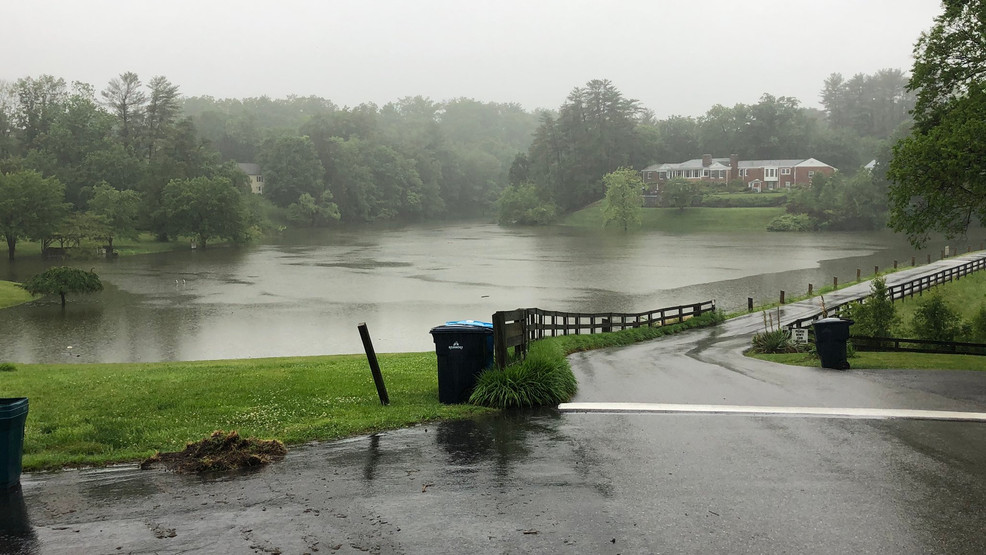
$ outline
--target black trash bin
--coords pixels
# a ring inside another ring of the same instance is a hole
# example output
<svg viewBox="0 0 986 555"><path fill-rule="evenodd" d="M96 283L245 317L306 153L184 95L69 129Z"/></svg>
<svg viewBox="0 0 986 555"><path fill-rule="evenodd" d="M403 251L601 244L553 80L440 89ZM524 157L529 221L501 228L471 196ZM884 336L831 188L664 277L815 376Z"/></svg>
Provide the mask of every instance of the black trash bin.
<svg viewBox="0 0 986 555"><path fill-rule="evenodd" d="M22 459L24 431L28 409L28 398L0 398L0 489L5 490L15 487L19 484L22 466Z"/></svg>
<svg viewBox="0 0 986 555"><path fill-rule="evenodd" d="M470 321L469 323L451 322L431 329L438 359L439 402L447 404L453 404L465 402L475 386L477 376L485 369L493 365L493 335L492 324Z"/></svg>
<svg viewBox="0 0 986 555"><path fill-rule="evenodd" d="M850 368L847 358L847 342L849 338L849 326L855 322L847 319L833 318L823 318L813 322L816 349L823 368L846 370Z"/></svg>

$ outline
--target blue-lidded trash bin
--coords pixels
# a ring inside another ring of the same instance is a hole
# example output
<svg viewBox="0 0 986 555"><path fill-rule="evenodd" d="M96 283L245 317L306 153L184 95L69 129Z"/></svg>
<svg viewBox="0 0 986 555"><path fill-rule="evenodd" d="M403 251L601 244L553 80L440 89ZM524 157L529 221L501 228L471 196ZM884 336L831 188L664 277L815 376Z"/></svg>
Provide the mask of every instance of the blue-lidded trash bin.
<svg viewBox="0 0 986 555"><path fill-rule="evenodd" d="M849 329L854 320L835 318L823 318L813 322L816 349L823 368L846 370L850 368L847 358L847 343L850 334Z"/></svg>
<svg viewBox="0 0 986 555"><path fill-rule="evenodd" d="M19 484L22 466L22 459L24 432L29 403L27 398L0 398L0 489L6 490L14 487Z"/></svg>
<svg viewBox="0 0 986 555"><path fill-rule="evenodd" d="M430 329L435 344L438 363L439 402L447 404L453 404L465 402L475 386L477 376L484 370L493 365L493 333L492 324L470 320L448 322L444 325Z"/></svg>

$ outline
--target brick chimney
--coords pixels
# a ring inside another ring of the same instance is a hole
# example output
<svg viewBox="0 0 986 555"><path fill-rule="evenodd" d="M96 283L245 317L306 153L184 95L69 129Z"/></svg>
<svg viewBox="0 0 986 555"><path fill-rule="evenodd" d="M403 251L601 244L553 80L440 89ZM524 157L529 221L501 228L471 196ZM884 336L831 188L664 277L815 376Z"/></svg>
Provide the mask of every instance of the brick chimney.
<svg viewBox="0 0 986 555"><path fill-rule="evenodd" d="M712 161L712 155L710 154L704 154L702 158L702 163L703 167L708 167L711 165Z"/></svg>
<svg viewBox="0 0 986 555"><path fill-rule="evenodd" d="M738 165L738 154L730 154L730 166L731 170L730 174L730 179L737 179L740 177Z"/></svg>

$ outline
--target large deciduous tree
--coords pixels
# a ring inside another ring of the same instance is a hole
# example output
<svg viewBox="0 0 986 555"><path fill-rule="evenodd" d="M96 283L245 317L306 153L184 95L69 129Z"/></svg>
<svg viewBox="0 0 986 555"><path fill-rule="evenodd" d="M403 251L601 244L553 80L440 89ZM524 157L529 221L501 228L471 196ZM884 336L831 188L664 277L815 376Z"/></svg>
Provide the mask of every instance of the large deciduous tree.
<svg viewBox="0 0 986 555"><path fill-rule="evenodd" d="M986 222L986 118L986 3L982 0L944 0L944 13L937 17L931 30L921 35L915 47L915 60L908 88L917 93L912 134L897 143L887 175L892 182L890 192L890 227L905 233L914 245L923 245L932 231L942 232L951 237L965 232L973 221Z"/></svg>
<svg viewBox="0 0 986 555"><path fill-rule="evenodd" d="M103 286L97 274L93 272L67 267L54 267L34 276L20 286L33 295L51 295L56 294L60 295L62 308L66 305L66 293L91 293L101 291Z"/></svg>
<svg viewBox="0 0 986 555"><path fill-rule="evenodd" d="M259 160L264 176L264 196L270 199L276 205L286 207L297 201L302 194L307 193L317 199L324 190L324 168L309 137L284 137L266 140L262 147Z"/></svg>
<svg viewBox="0 0 986 555"><path fill-rule="evenodd" d="M638 172L630 168L623 167L603 176L603 182L606 189L605 204L603 212L604 225L615 225L627 232L631 226L640 225L640 213L643 199L642 194L643 184Z"/></svg>
<svg viewBox="0 0 986 555"><path fill-rule="evenodd" d="M12 173L0 173L0 235L4 236L7 243L9 260L14 260L17 241L22 238L42 239L51 234L68 211L68 204L64 202L64 186L55 178L44 178L37 172L30 170L23 170Z"/></svg>
<svg viewBox="0 0 986 555"><path fill-rule="evenodd" d="M244 239L246 232L246 216L242 192L226 178L218 177L214 178L198 177L193 179L180 179L169 182L163 190L162 199L164 211L169 227L169 233L176 235L193 235L200 247L205 248L209 239L222 238L238 241Z"/></svg>

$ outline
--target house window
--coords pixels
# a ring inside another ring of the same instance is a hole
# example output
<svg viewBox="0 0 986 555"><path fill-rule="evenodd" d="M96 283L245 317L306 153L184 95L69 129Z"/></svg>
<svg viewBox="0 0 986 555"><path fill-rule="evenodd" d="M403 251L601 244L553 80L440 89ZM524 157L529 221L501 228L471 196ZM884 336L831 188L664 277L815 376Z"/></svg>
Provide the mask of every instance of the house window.
<svg viewBox="0 0 986 555"><path fill-rule="evenodd" d="M263 181L263 177L262 175L258 175L256 176L256 180L258 183L262 183Z"/></svg>
<svg viewBox="0 0 986 555"><path fill-rule="evenodd" d="M791 186L791 182L789 181L785 181L785 184L786 188L790 188Z"/></svg>
<svg viewBox="0 0 986 555"><path fill-rule="evenodd" d="M703 174L702 176L705 177L709 177L709 170L702 170Z"/></svg>
<svg viewBox="0 0 986 555"><path fill-rule="evenodd" d="M667 172L665 171L660 171L662 172L658 172L658 179L661 180L666 180L667 178Z"/></svg>
<svg viewBox="0 0 986 555"><path fill-rule="evenodd" d="M765 178L776 178L776 168L765 168Z"/></svg>
<svg viewBox="0 0 986 555"><path fill-rule="evenodd" d="M790 175L791 171L790 168L782 168L781 170L781 174L784 175Z"/></svg>
<svg viewBox="0 0 986 555"><path fill-rule="evenodd" d="M812 177L813 176L815 172L813 171L808 171L808 177Z"/></svg>
<svg viewBox="0 0 986 555"><path fill-rule="evenodd" d="M739 173L740 177L747 177L747 169L745 168L741 169L740 168Z"/></svg>

